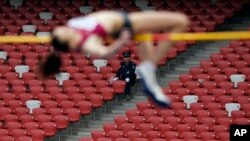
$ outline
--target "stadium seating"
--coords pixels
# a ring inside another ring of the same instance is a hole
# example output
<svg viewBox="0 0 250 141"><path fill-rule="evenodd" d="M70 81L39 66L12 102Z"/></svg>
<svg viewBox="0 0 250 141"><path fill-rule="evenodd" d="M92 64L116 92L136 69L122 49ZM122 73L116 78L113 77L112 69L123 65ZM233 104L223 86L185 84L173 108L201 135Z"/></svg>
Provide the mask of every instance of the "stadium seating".
<svg viewBox="0 0 250 141"><path fill-rule="evenodd" d="M64 73L60 76L55 76L55 79L44 82L39 81L36 76L35 71L38 61L42 57L49 51L49 45L45 44L30 44L26 45L12 44L0 44L0 56L1 60L0 67L1 78L0 113L0 122L4 121L5 125L0 127L0 140L18 140L23 141L31 138L34 140L43 140L45 136L50 137L55 135L57 130L66 129L69 122L75 122L79 120L81 115L87 115L91 113L93 109L103 106L104 101L111 100L115 97L117 93L123 93L124 81L118 81L109 86L108 80L119 67L122 52L126 50L131 50L134 61L139 62L137 50L135 50L136 43L132 43L111 60L100 65L95 63L88 55L73 53L63 55L64 60L62 70ZM115 139L118 140L143 140L147 137L157 141L164 137L171 139L197 139L210 140L215 139L224 140L228 140L228 130L224 130L231 121L235 123L245 123L250 109L245 97L249 94L249 70L249 42L237 41L231 41L229 47L222 48L220 54L212 54L210 60L202 62L199 68L191 68L190 74L180 75L180 81L171 82L169 86L171 91L168 95L175 100L171 109L167 110L160 110L156 108L149 102L137 103L137 110L133 109L126 112L127 117L115 117L115 128L110 129L105 127L103 131L92 131L92 139L103 140ZM122 9L128 11L136 11L148 9L167 10L174 10L185 13L189 16L192 21L189 31L194 32L203 32L215 30L217 25L223 24L226 18L230 18L234 12L240 10L243 3L234 1L219 2L212 6L208 1L200 1L198 2L191 0L186 1L182 4L173 0L169 0L167 4L161 0L149 0L151 1L137 0L134 4L131 0L115 3L111 0L104 0L102 4L96 0L92 0L85 3L81 0L48 0L44 1L32 0L26 0L21 3L15 3L14 0L5 0L0 2L2 7L0 25L0 35L16 35L20 34L24 35L45 34L52 31L56 26L65 24L68 19L77 16L85 15L93 11L105 9ZM169 52L159 65L163 65L184 51L195 42L179 42L175 44L176 49L169 50ZM232 111L232 118L226 118L225 111L225 103L234 102L240 103L242 107L239 111ZM231 74L239 74L243 73L246 77L245 82L239 82L237 86L238 91L234 91L233 84L229 80ZM186 110L186 106L183 102L183 96L188 94L193 94L198 96L198 103L190 103L190 110ZM37 100L41 102L41 107L32 109L32 113L26 106L26 100ZM215 125L215 121L217 125L213 128L210 126L203 128L201 124L210 125ZM201 79L207 80L202 85L196 80ZM241 97L234 96L241 92ZM218 135L216 131L224 131ZM218 88L220 92L215 92ZM194 130L189 128L194 126ZM145 119L141 122L140 118Z"/></svg>

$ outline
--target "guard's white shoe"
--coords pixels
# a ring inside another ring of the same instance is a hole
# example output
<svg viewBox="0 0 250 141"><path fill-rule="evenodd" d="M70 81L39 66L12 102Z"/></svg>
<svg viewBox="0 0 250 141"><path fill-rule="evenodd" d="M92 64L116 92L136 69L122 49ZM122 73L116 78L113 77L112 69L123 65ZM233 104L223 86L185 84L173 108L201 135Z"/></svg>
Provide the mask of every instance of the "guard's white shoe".
<svg viewBox="0 0 250 141"><path fill-rule="evenodd" d="M143 89L144 93L152 99L158 106L163 107L169 107L171 103L171 101L164 93L161 88L158 84L156 78L155 71L152 69L150 69L142 65L138 67L137 72L141 77L144 87Z"/></svg>

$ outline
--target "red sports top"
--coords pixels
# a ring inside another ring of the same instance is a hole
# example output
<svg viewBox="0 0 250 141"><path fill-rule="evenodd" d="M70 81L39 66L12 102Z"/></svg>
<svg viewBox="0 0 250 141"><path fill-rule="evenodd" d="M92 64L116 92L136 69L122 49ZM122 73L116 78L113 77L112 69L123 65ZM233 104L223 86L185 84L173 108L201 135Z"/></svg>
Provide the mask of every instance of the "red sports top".
<svg viewBox="0 0 250 141"><path fill-rule="evenodd" d="M79 48L82 44L83 45L87 38L94 34L101 37L105 39L108 35L104 28L93 18L91 17L77 17L79 18L74 18L68 21L67 26L71 28L75 29L81 33L82 38L79 44Z"/></svg>

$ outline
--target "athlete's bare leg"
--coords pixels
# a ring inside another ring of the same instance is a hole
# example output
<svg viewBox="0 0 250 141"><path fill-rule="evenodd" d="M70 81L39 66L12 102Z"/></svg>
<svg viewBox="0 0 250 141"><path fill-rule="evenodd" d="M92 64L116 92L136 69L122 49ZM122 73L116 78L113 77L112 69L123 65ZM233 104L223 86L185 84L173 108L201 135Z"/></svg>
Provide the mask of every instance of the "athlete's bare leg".
<svg viewBox="0 0 250 141"><path fill-rule="evenodd" d="M156 65L162 58L172 46L172 42L164 41L158 43L158 47L154 47L151 41L147 41L145 42L141 42L138 48L140 57L142 60L142 62L138 68L138 73L141 75L144 86L144 92L156 102L160 106L168 107L171 103L170 99L166 96L157 82L155 73ZM154 12L152 11L150 12L130 14L132 24L135 32L135 34L140 33L145 33L149 32L150 33L164 30L170 32L179 32L184 31L188 24L187 18L184 15L180 14L165 12Z"/></svg>
<svg viewBox="0 0 250 141"><path fill-rule="evenodd" d="M149 12L144 12L132 13L129 15L133 28L135 34L144 33L151 33L160 31L175 32L179 32L183 31L187 28L188 24L188 20L186 16L182 14L178 13L169 12L165 12L147 11ZM156 48L151 48L154 46L150 45L142 45L140 46L141 58L143 58L146 60L150 60L154 63L157 64L166 53L169 48L170 48L172 44L170 43L164 42L160 42L158 47ZM147 43L145 44L149 44L151 43Z"/></svg>

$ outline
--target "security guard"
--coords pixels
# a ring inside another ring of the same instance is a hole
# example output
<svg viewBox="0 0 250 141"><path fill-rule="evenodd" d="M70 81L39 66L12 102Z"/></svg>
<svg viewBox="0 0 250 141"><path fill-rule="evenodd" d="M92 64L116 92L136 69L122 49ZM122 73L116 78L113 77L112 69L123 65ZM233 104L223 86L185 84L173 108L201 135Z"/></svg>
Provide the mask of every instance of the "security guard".
<svg viewBox="0 0 250 141"><path fill-rule="evenodd" d="M131 87L135 84L136 80L136 73L135 75L136 64L130 60L131 53L129 52L125 52L122 54L123 56L124 57L122 62L121 63L120 67L117 72L116 75L115 81L116 80L125 80L126 82L126 84L124 92L125 95L127 100L130 100L130 93Z"/></svg>

